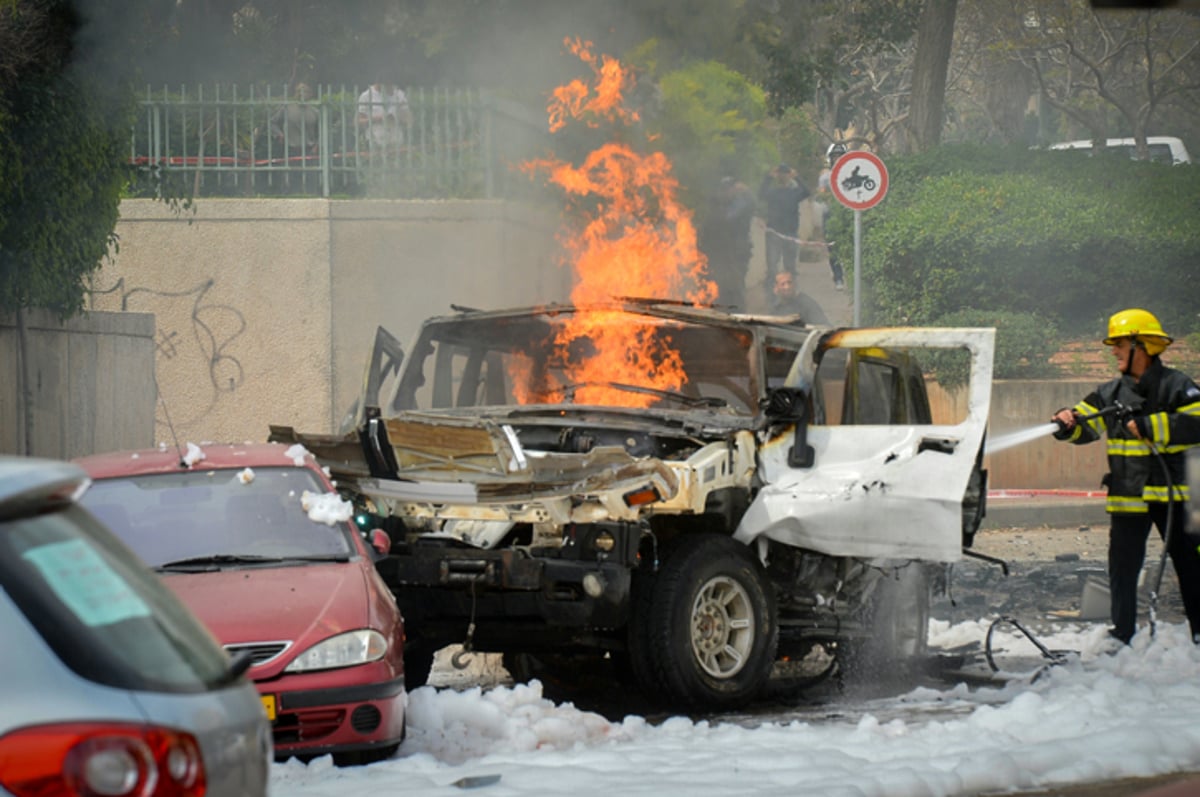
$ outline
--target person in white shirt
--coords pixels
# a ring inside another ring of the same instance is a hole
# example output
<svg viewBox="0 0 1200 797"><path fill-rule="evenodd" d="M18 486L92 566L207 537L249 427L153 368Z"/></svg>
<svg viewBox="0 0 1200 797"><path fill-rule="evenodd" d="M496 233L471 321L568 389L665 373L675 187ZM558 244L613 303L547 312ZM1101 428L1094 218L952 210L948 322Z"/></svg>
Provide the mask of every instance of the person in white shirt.
<svg viewBox="0 0 1200 797"><path fill-rule="evenodd" d="M358 101L357 122L359 128L364 134L372 151L397 147L403 144L405 128L412 123L412 115L405 93L395 84L378 78L370 87L361 94Z"/></svg>

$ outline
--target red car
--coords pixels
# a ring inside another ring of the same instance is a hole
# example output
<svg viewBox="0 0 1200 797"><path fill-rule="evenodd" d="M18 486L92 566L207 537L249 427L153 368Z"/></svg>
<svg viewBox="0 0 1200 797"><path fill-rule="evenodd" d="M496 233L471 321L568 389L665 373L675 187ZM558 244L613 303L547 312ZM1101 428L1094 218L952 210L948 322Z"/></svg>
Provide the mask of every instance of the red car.
<svg viewBox="0 0 1200 797"><path fill-rule="evenodd" d="M98 455L76 459L94 481L80 502L136 552L213 632L232 656L251 656L249 675L258 688L272 724L276 759L332 754L336 765L355 765L391 757L405 736L406 694L403 665L403 620L394 598L375 570L374 561L391 545L382 531L376 531L369 546L351 520L352 507L337 495L333 484L304 447L270 444L189 446L185 451L165 448Z"/></svg>

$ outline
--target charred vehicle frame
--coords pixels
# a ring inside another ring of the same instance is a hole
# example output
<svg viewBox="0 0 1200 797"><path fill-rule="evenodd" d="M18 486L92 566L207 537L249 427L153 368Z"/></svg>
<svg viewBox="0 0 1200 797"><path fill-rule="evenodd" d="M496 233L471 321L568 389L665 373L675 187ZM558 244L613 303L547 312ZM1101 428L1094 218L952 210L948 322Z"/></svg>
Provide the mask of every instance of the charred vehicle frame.
<svg viewBox="0 0 1200 797"><path fill-rule="evenodd" d="M627 300L597 307L550 306L491 312L466 311L425 321L406 360L394 338L379 330L359 403L339 434L311 434L273 425L272 440L303 443L328 468L341 489L375 514L397 543L377 565L407 619L406 671L412 688L428 674L434 652L452 642L503 654L511 669L571 678L583 662L606 661L613 676L678 707L731 707L759 695L783 661L804 661L817 651L851 669L882 660L897 668L923 653L931 590L969 547L984 512L986 473L980 468L990 397L994 330L958 328L831 329L808 326L798 318L740 315L680 303ZM961 418L936 419L925 384L928 373L955 356L966 363L968 398Z"/></svg>

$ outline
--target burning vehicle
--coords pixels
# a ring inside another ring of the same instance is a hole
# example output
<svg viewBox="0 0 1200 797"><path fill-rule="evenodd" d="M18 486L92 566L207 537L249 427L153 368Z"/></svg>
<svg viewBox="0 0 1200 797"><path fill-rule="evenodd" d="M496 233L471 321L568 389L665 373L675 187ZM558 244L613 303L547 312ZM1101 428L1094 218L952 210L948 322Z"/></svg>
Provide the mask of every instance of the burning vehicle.
<svg viewBox="0 0 1200 797"><path fill-rule="evenodd" d="M470 650L502 652L511 671L568 681L601 662L611 678L675 707L729 709L756 697L785 662L829 661L816 669L906 666L924 652L932 591L969 547L983 514L986 476L980 467L990 400L994 330L960 328L827 328L808 326L800 318L737 314L691 303L628 299L583 305L554 305L502 311L462 311L423 323L406 358L392 335L379 330L359 403L340 434L312 434L272 425L271 439L305 445L331 473L339 488L392 532L393 550L376 564L407 618L406 669L409 689L424 682L437 649L458 642ZM951 366L967 374L965 411L932 406L925 384L930 373Z"/></svg>

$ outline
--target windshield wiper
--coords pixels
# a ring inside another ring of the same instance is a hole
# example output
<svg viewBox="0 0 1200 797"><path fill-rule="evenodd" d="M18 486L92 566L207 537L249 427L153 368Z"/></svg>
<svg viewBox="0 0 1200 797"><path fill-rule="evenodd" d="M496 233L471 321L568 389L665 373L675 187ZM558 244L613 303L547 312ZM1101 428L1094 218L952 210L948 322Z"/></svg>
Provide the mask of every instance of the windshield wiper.
<svg viewBox="0 0 1200 797"><path fill-rule="evenodd" d="M250 564L255 564L278 561L278 557L250 555L217 554L215 555L197 556L166 562L155 567L156 571L181 568L198 567L219 567L223 565Z"/></svg>
<svg viewBox="0 0 1200 797"><path fill-rule="evenodd" d="M327 554L295 555L281 555L277 557L273 557L274 560L288 562L296 561L309 562L346 562L350 560L349 554L343 553L329 553Z"/></svg>
<svg viewBox="0 0 1200 797"><path fill-rule="evenodd" d="M691 396L680 392L638 385L609 381L575 383L557 388L568 401L574 402L576 391L583 388L596 387L605 387L654 396L665 399L675 400L690 406L720 407L729 406L724 399L717 397Z"/></svg>

